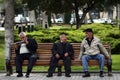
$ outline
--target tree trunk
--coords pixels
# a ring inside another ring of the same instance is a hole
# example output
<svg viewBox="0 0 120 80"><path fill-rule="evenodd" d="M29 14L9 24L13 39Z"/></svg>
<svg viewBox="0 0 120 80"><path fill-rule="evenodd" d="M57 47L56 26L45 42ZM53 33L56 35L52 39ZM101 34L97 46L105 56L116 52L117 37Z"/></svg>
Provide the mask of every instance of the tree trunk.
<svg viewBox="0 0 120 80"><path fill-rule="evenodd" d="M51 21L51 13L48 13L48 25L51 26L52 26Z"/></svg>
<svg viewBox="0 0 120 80"><path fill-rule="evenodd" d="M80 27L82 23L85 18L87 13L91 10L93 9L95 3L93 2L92 1L92 0L88 2L87 5L89 5L85 8L83 8L83 14L80 20L80 23L78 24L80 24L78 28Z"/></svg>
<svg viewBox="0 0 120 80"><path fill-rule="evenodd" d="M89 15L91 23L93 23L93 19L91 13L91 11L89 11Z"/></svg>
<svg viewBox="0 0 120 80"><path fill-rule="evenodd" d="M79 25L80 18L78 12L79 11L78 7L79 7L76 1L74 2L75 6L75 10L76 22L76 29L78 29L80 24Z"/></svg>
<svg viewBox="0 0 120 80"><path fill-rule="evenodd" d="M56 15L52 13L53 24L54 23L56 23L55 18Z"/></svg>
<svg viewBox="0 0 120 80"><path fill-rule="evenodd" d="M9 64L10 56L10 46L12 42L13 44L14 40L14 0L7 0L6 6L5 11L6 9L5 18L5 54L6 64L6 68L7 74L10 74L8 70L10 69L10 66L9 68L7 64Z"/></svg>
<svg viewBox="0 0 120 80"><path fill-rule="evenodd" d="M117 7L117 21L118 19L117 25L120 30L120 4L118 4Z"/></svg>
<svg viewBox="0 0 120 80"><path fill-rule="evenodd" d="M83 11L82 17L80 18L79 27L77 28L81 27L82 23L85 18L87 13L89 12L87 11Z"/></svg>
<svg viewBox="0 0 120 80"><path fill-rule="evenodd" d="M42 25L44 29L48 29L49 28L48 21L48 14L47 16L46 11L42 12L42 14L43 20Z"/></svg>

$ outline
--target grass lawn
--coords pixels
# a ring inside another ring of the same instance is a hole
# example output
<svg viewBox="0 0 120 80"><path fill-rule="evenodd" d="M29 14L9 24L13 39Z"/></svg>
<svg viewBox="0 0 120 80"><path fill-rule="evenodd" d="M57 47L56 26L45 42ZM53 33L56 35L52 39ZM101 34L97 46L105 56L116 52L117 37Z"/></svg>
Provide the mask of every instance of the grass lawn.
<svg viewBox="0 0 120 80"><path fill-rule="evenodd" d="M4 52L3 48L0 47L0 70L4 70L5 69L4 64Z"/></svg>
<svg viewBox="0 0 120 80"><path fill-rule="evenodd" d="M120 55L112 55L112 70L115 71L120 71L120 66L119 68L120 64ZM47 71L48 69L48 65L47 67L45 66L41 66L39 67L37 66L32 69L35 71ZM82 66L72 66L71 69L72 67L72 71L82 71ZM95 70L99 71L99 66L89 66L89 70L94 71ZM107 67L104 67L105 71L107 71ZM26 72L26 68L25 66L25 70ZM64 66L63 69L64 71Z"/></svg>
<svg viewBox="0 0 120 80"><path fill-rule="evenodd" d="M119 71L118 70L120 71L120 54L118 55L112 55L112 66L113 70Z"/></svg>
<svg viewBox="0 0 120 80"><path fill-rule="evenodd" d="M4 31L0 31L0 70L4 70L5 69L4 64L4 57L5 59L4 54L4 50L5 52L4 47Z"/></svg>

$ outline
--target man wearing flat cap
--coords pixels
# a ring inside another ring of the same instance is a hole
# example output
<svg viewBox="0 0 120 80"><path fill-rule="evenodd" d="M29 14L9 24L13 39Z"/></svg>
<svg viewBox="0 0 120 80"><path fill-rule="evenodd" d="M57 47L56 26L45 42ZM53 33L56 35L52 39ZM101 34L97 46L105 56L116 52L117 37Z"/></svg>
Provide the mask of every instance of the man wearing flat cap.
<svg viewBox="0 0 120 80"><path fill-rule="evenodd" d="M103 76L104 62L104 58L105 60L104 54L109 60L110 58L110 57L107 51L104 47L100 41L100 39L99 39L93 35L93 32L91 28L87 28L89 29L85 29L84 31L86 35L86 36L83 40L81 44L80 51L80 53L78 59L81 59L82 61L83 71L84 69L85 75L82 76L85 77L90 77L90 74L88 70L88 61L92 59L98 60L100 68L100 72L99 76L101 77L105 77ZM103 54L100 53L101 50Z"/></svg>

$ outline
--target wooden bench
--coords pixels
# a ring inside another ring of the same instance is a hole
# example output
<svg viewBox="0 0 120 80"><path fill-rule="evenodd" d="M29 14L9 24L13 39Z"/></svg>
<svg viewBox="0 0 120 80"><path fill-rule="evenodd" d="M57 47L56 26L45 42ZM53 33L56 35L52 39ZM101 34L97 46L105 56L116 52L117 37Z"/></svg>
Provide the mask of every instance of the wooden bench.
<svg viewBox="0 0 120 80"><path fill-rule="evenodd" d="M36 63L35 66L49 66L50 60L50 59L52 55L51 51L53 43L39 43L38 46L37 52L39 56L39 58ZM11 75L12 73L12 67L15 66L14 60L16 55L15 53L15 49L13 43L11 46L10 57L10 61L7 61L6 66L7 71L7 75ZM70 43L73 45L74 51L74 59L77 59L80 51L80 44L82 43ZM108 75L111 76L112 74L112 63L111 65L107 59L105 59L105 66L107 66L108 71ZM81 66L81 64L82 66L81 61L77 60L72 60L71 65L74 66ZM89 62L89 66L98 66L99 65L97 61L95 60L90 60ZM60 60L58 66L59 66L58 69L58 73L61 73L61 66L63 66L63 64L62 60ZM104 45L104 46L107 50L109 54L110 56L111 54L111 50L109 45L105 44ZM25 67L28 63L27 60L25 60L23 64Z"/></svg>

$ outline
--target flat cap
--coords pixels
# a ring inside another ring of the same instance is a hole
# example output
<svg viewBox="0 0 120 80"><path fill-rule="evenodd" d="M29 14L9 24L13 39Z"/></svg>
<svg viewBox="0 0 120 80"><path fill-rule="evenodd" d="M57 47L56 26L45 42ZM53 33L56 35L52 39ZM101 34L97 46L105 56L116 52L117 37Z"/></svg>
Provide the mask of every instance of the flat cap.
<svg viewBox="0 0 120 80"><path fill-rule="evenodd" d="M92 29L90 28L86 29L82 32L92 32L93 33Z"/></svg>

